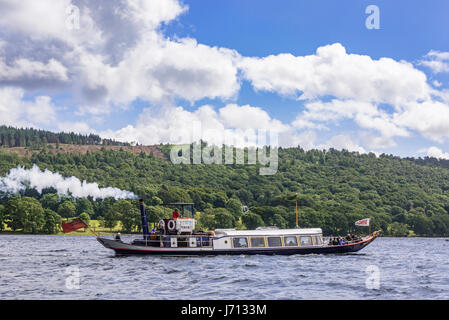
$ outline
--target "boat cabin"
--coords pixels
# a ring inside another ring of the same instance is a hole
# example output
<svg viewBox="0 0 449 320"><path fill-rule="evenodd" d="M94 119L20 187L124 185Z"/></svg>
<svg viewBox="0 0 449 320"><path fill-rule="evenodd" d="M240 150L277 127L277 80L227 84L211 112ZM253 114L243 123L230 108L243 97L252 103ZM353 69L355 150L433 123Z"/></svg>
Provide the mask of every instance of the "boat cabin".
<svg viewBox="0 0 449 320"><path fill-rule="evenodd" d="M322 230L319 228L311 228L309 229L270 229L248 230L222 229L215 230L214 249L232 249L251 248L258 249L267 248L300 247L323 246Z"/></svg>
<svg viewBox="0 0 449 320"><path fill-rule="evenodd" d="M162 219L158 225L158 229L165 234L193 234L196 225L196 221L194 218L194 203L168 203L162 205L170 211L169 213L172 214L172 210L180 208L181 210L179 218Z"/></svg>

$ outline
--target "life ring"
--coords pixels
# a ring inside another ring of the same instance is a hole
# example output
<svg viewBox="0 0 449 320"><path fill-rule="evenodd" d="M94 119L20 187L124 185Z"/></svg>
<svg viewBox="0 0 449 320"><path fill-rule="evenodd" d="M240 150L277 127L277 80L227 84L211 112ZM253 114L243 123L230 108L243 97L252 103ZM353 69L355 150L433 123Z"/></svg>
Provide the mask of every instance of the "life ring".
<svg viewBox="0 0 449 320"><path fill-rule="evenodd" d="M167 227L169 231L174 231L176 227L176 223L175 220L169 220L167 224Z"/></svg>
<svg viewBox="0 0 449 320"><path fill-rule="evenodd" d="M158 224L159 229L165 229L165 224L164 220L160 220Z"/></svg>

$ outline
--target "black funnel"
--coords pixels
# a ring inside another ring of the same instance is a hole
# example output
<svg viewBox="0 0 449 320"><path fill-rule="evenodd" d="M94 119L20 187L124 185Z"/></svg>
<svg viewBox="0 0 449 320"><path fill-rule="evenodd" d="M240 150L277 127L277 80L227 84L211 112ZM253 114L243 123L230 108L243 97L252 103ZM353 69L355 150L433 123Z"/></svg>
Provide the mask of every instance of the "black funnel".
<svg viewBox="0 0 449 320"><path fill-rule="evenodd" d="M146 239L146 236L149 235L149 231L148 224L147 220L145 207L143 199L141 199L139 200L140 206L141 217L142 227L143 231L144 239Z"/></svg>

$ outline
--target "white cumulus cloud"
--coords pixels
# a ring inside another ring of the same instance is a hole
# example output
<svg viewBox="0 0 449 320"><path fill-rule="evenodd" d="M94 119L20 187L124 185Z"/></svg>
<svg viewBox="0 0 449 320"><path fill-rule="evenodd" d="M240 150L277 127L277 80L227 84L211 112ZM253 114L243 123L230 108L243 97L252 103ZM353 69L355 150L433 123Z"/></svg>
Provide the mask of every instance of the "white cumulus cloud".
<svg viewBox="0 0 449 320"><path fill-rule="evenodd" d="M439 148L434 146L428 148L420 150L419 152L423 152L427 154L427 156L436 158L440 159L444 159L449 160L449 153L445 152Z"/></svg>
<svg viewBox="0 0 449 320"><path fill-rule="evenodd" d="M449 52L444 52L433 50L431 50L430 52L423 57L425 58L420 61L420 64L425 66L429 68L435 73L445 73L449 72Z"/></svg>
<svg viewBox="0 0 449 320"><path fill-rule="evenodd" d="M342 44L336 43L335 44L319 47L314 55L302 56L294 56L290 54L273 55L263 58L250 57L242 58L239 66L243 71L243 76L250 81L256 90L271 91L286 95L299 95L299 99L312 99L325 96L333 96L342 99L381 103L388 103L396 106L406 102L421 99L427 99L429 95L429 87L424 73L414 68L412 64L404 61L398 61L388 58L383 58L375 60L368 56L355 54L348 54Z"/></svg>
<svg viewBox="0 0 449 320"><path fill-rule="evenodd" d="M252 141L253 135L257 135L259 130L267 132L267 142L269 142L268 133L279 135L280 144L290 144L290 135L293 131L291 126L269 116L267 112L257 107L247 105L243 106L229 104L216 111L209 105L205 105L192 112L181 107L169 108L164 108L157 112L153 112L148 109L140 116L135 126L129 125L119 130L102 132L103 136L122 141L135 141L145 144L172 143L190 143L201 139L210 143L220 145L224 143L238 146L257 145L258 141Z"/></svg>
<svg viewBox="0 0 449 320"><path fill-rule="evenodd" d="M44 124L49 126L56 118L56 109L49 96L38 96L33 99L35 100L24 100L25 91L23 89L10 87L3 88L0 88L0 125L5 125L21 127L39 127Z"/></svg>
<svg viewBox="0 0 449 320"><path fill-rule="evenodd" d="M11 82L35 78L36 79L45 80L68 81L67 69L58 61L54 59L51 59L46 63L38 61L32 61L22 58L15 60L11 65L7 65L4 60L0 56L0 82Z"/></svg>

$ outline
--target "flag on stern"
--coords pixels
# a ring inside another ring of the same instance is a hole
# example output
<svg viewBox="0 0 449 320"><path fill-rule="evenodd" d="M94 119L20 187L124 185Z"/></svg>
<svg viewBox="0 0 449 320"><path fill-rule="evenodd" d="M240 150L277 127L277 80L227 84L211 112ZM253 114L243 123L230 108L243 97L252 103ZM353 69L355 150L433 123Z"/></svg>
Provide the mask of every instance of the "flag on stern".
<svg viewBox="0 0 449 320"><path fill-rule="evenodd" d="M369 226L370 224L370 218L366 218L355 222L355 225L358 226Z"/></svg>
<svg viewBox="0 0 449 320"><path fill-rule="evenodd" d="M66 222L62 221L62 228L64 233L66 233L74 231L81 228L85 228L89 226L85 223L85 222L78 218L77 218L70 222Z"/></svg>

